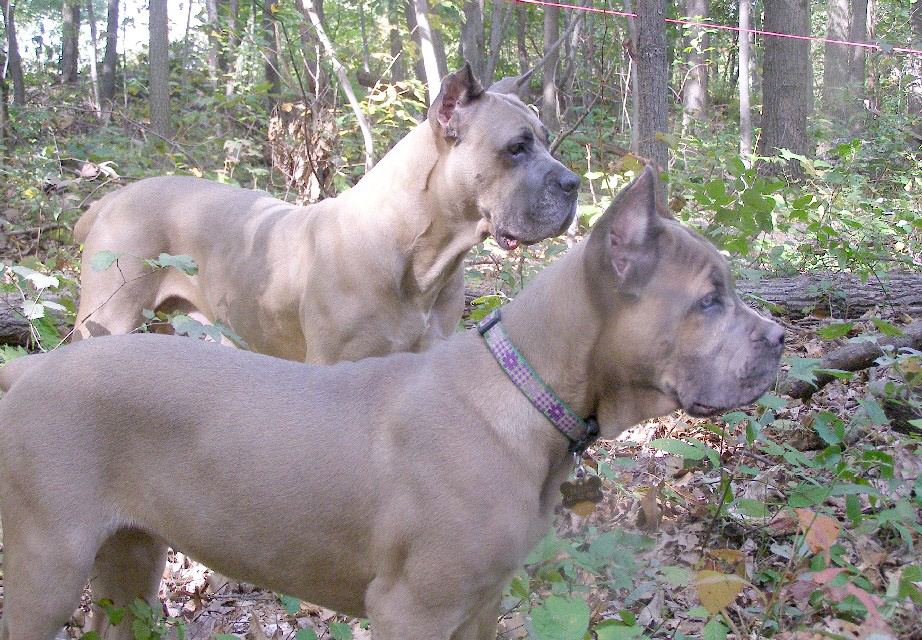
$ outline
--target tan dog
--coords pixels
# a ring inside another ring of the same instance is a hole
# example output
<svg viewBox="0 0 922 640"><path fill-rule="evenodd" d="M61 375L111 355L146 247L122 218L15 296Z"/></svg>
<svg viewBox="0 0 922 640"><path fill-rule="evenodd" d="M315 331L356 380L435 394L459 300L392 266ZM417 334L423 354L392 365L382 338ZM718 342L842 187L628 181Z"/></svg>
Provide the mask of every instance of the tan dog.
<svg viewBox="0 0 922 640"><path fill-rule="evenodd" d="M2 640L50 640L72 613L89 578L95 599L109 597L118 605L141 595L154 603L168 542L223 573L356 616L369 616L374 640L492 640L503 586L550 527L561 484L573 466L567 439L513 384L476 330L456 335L426 351L314 368L199 341L154 335L115 336L80 342L54 352L15 360L0 371L0 386L10 390L0 404L0 511L3 515L5 596ZM755 400L774 381L783 341L783 329L744 306L733 291L727 265L712 245L676 222L660 218L655 211L654 173L649 169L614 201L589 238L547 269L503 310L500 326L543 379L579 417L597 416L603 437L610 438L641 420L683 408L694 415L708 415ZM163 455L163 443L178 439L191 444ZM115 627L107 638L131 638L130 630Z"/></svg>
<svg viewBox="0 0 922 640"><path fill-rule="evenodd" d="M446 77L427 119L404 138L357 185L336 198L305 207L294 206L259 192L188 177L147 178L101 198L77 223L74 236L85 244L76 338L132 332L144 322L143 310L178 311L227 325L255 351L292 360L327 363L403 351L419 351L456 330L463 310L462 261L468 250L492 233L502 247L509 249L562 233L574 217L579 178L549 155L547 133L536 116L516 95L525 79L506 78L484 92L467 67ZM173 268L152 272L141 259L156 259L161 253L190 255L199 265L198 275L188 276ZM88 263L101 250L123 253L116 266L95 272Z"/></svg>

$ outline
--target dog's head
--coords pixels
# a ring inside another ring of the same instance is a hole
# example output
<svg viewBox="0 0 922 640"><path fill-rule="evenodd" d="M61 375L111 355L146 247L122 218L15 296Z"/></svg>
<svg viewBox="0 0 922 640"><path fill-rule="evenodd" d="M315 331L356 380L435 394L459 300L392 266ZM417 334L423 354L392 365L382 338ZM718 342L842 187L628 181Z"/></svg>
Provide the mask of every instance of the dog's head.
<svg viewBox="0 0 922 640"><path fill-rule="evenodd" d="M779 325L748 308L736 295L727 263L711 243L674 220L659 216L656 205L657 175L650 166L621 192L596 224L583 254L589 292L603 325L593 352L593 387L599 403L598 416L605 437L639 421L680 408L695 416L707 416L755 401L775 382L785 334Z"/></svg>
<svg viewBox="0 0 922 640"><path fill-rule="evenodd" d="M493 234L500 246L510 249L561 234L569 225L575 213L580 178L549 154L549 134L533 111L521 101L519 94L527 85L527 76L502 79L485 91L471 73L469 64L460 70L443 78L440 94L429 109L429 121L435 132L449 178L466 201L457 203L469 215L480 217L486 222L484 229Z"/></svg>

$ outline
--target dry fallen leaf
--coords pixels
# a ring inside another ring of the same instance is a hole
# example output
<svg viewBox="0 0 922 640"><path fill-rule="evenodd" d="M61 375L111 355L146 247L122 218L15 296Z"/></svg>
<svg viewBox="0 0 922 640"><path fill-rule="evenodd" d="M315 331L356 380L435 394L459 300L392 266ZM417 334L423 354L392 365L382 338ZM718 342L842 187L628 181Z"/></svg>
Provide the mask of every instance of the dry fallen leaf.
<svg viewBox="0 0 922 640"><path fill-rule="evenodd" d="M255 612L251 612L249 618L249 628L245 636L246 640L269 640Z"/></svg>
<svg viewBox="0 0 922 640"><path fill-rule="evenodd" d="M700 601L710 615L714 615L734 602L744 587L751 585L748 581L735 574L725 574L710 570L701 570L697 575L695 582Z"/></svg>
<svg viewBox="0 0 922 640"><path fill-rule="evenodd" d="M711 570L722 573L732 573L737 575L742 578L746 578L746 573L744 557L741 551L733 549L706 549L701 564L702 568Z"/></svg>
<svg viewBox="0 0 922 640"><path fill-rule="evenodd" d="M641 505L642 509L638 518L638 526L650 530L655 530L659 527L663 513L658 504L658 500L664 483L661 481L656 487L651 486L641 500Z"/></svg>
<svg viewBox="0 0 922 640"><path fill-rule="evenodd" d="M801 529L805 535L808 546L813 553L824 552L828 558L830 548L838 537L840 525L836 519L826 516L819 516L809 509L800 508L795 509Z"/></svg>

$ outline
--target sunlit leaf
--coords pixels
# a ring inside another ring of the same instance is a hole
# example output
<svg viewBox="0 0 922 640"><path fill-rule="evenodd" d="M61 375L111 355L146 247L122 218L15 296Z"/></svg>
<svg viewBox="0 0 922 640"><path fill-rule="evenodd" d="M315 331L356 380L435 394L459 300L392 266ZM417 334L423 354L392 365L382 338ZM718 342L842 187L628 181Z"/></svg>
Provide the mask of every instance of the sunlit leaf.
<svg viewBox="0 0 922 640"><path fill-rule="evenodd" d="M736 574L727 574L710 570L701 570L697 575L695 582L699 598L702 604L711 615L715 614L733 603L743 588L751 585L748 581Z"/></svg>
<svg viewBox="0 0 922 640"><path fill-rule="evenodd" d="M532 609L532 623L536 636L542 640L573 640L582 638L588 629L590 617L589 607L583 599L578 596L569 596L565 597L552 595Z"/></svg>
<svg viewBox="0 0 922 640"><path fill-rule="evenodd" d="M93 271L103 271L111 267L122 255L120 252L108 251L100 251L93 255L89 262L90 266Z"/></svg>

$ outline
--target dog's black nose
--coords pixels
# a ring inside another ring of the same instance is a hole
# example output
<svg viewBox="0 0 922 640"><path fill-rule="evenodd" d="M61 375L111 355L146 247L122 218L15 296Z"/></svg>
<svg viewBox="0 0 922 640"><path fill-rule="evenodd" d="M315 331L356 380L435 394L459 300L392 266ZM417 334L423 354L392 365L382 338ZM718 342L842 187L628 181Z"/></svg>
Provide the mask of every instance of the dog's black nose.
<svg viewBox="0 0 922 640"><path fill-rule="evenodd" d="M559 185L563 192L569 195L576 192L581 182L580 178L574 173L572 171L566 170L560 178L559 181Z"/></svg>
<svg viewBox="0 0 922 640"><path fill-rule="evenodd" d="M772 324L762 337L769 347L774 348L779 348L783 346L784 342L784 329L779 325L773 322Z"/></svg>

